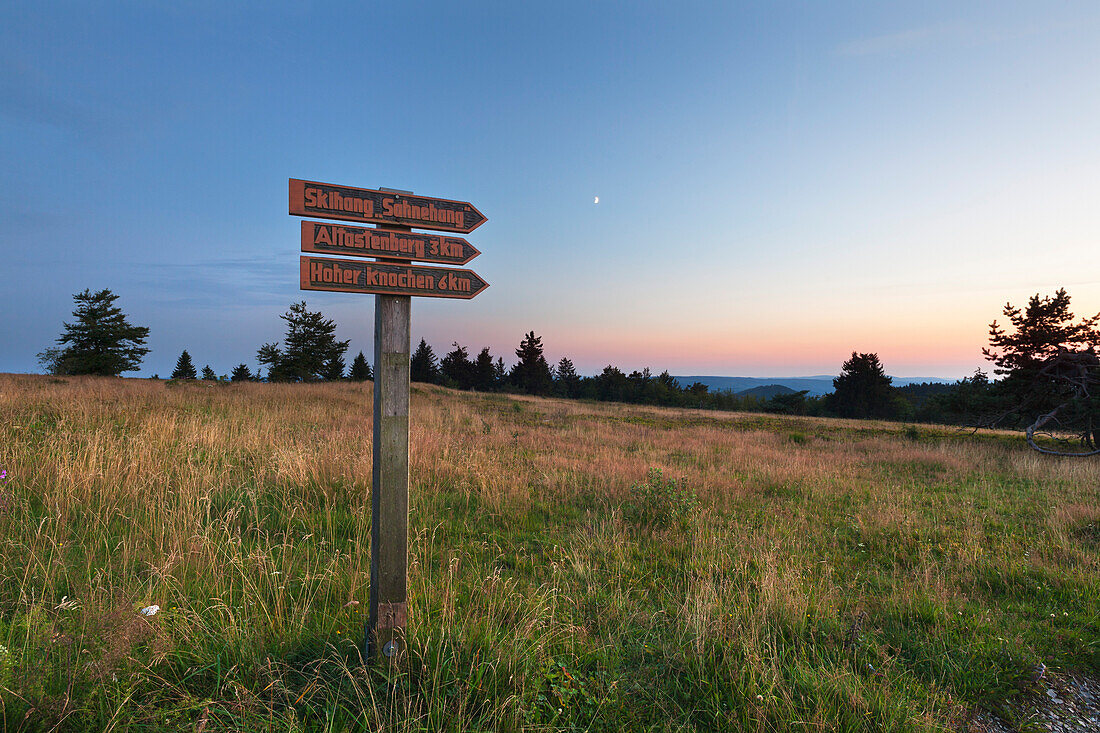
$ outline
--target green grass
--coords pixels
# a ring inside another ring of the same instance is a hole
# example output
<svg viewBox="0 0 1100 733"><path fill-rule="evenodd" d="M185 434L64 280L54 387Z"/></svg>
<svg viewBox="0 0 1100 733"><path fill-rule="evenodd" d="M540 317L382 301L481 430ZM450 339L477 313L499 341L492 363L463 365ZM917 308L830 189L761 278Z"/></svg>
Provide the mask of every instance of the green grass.
<svg viewBox="0 0 1100 733"><path fill-rule="evenodd" d="M417 387L414 396L408 659L400 669L364 667L359 656L369 582L369 390L353 385L196 387L128 381L0 377L0 464L12 476L0 491L0 693L7 730L618 730L903 731L960 730L976 706L1013 714L1009 703L1030 689L1031 666L1042 660L1053 673L1100 671L1100 498L1097 463L1039 458L1002 434L962 435L932 427L736 415L467 395ZM146 619L137 610L155 602L162 611Z"/></svg>

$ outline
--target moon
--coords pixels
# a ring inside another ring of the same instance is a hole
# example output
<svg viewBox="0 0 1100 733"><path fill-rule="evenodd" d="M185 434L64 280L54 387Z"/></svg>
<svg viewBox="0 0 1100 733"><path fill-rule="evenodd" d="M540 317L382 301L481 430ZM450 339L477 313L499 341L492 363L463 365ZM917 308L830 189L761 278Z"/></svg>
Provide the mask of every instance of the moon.
<svg viewBox="0 0 1100 733"><path fill-rule="evenodd" d="M599 198L600 197L596 196L594 198L594 204L598 204L599 202Z"/></svg>

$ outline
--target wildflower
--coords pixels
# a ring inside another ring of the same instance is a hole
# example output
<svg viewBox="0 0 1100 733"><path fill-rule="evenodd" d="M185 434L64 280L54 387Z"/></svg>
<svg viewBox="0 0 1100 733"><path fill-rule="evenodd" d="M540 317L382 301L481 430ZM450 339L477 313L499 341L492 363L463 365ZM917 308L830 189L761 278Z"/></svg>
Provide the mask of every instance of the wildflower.
<svg viewBox="0 0 1100 733"><path fill-rule="evenodd" d="M141 609L139 613L144 616L152 616L160 611L159 605L151 605L145 607Z"/></svg>
<svg viewBox="0 0 1100 733"><path fill-rule="evenodd" d="M7 471L5 468L4 470L0 470L0 481L7 481Z"/></svg>

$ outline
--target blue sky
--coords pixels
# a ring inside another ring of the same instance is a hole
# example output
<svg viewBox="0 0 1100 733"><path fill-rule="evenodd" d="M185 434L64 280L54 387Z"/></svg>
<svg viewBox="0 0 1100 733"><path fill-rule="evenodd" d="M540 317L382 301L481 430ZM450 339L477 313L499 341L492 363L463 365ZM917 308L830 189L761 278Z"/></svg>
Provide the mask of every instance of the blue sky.
<svg viewBox="0 0 1100 733"><path fill-rule="evenodd" d="M444 352L452 341L509 357L526 330L536 330L552 360L567 354L588 374L608 363L680 373L779 376L836 372L850 351L876 351L892 374L959 377L979 366L988 324L1006 303L1065 286L1081 316L1100 311L1100 8L1093 3L789 3L292 3L46 3L0 8L0 252L6 265L0 296L0 371L36 371L35 355L59 334L78 290L110 287L133 322L152 328L143 374L168 374L182 348L223 374L283 334L282 312L300 298L338 321L338 335L371 354L372 297L298 291L298 220L286 214L288 177L367 187L385 186L473 202L490 220L468 238L484 253L470 264L492 287L472 301L414 300L412 332Z"/></svg>

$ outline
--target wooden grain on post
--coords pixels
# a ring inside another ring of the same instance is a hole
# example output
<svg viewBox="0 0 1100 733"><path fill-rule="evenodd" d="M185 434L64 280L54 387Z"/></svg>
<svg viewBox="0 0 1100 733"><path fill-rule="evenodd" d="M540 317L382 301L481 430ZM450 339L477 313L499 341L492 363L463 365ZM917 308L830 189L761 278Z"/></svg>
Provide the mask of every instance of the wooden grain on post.
<svg viewBox="0 0 1100 733"><path fill-rule="evenodd" d="M368 655L398 660L404 655L404 634L407 617L407 538L408 528L410 353L410 296L377 295L375 299L375 381L372 491L370 616L368 630Z"/></svg>

